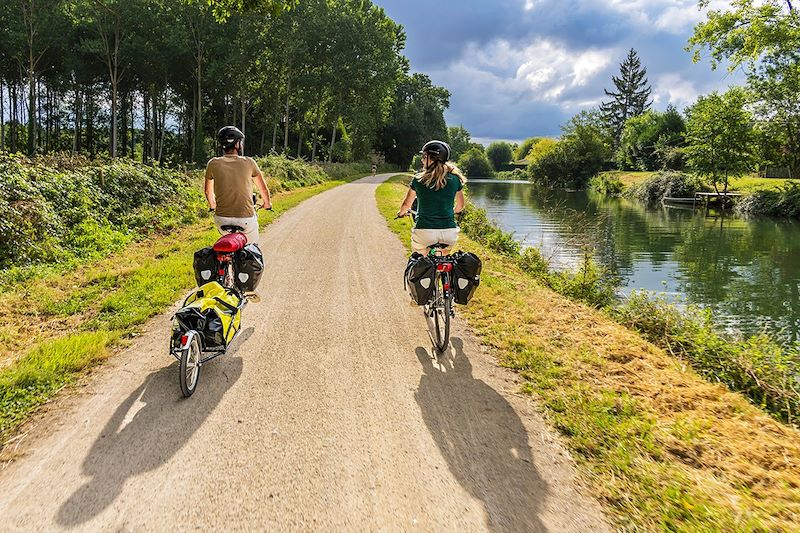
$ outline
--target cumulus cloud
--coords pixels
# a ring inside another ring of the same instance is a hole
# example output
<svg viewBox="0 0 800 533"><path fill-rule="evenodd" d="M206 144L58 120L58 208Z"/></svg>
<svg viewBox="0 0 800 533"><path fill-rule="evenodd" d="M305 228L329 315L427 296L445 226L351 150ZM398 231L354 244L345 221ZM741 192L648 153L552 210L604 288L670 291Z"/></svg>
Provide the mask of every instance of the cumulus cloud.
<svg viewBox="0 0 800 533"><path fill-rule="evenodd" d="M522 138L532 135L557 135L561 126L573 113L599 105L604 97L603 88L612 88L611 77L630 48L635 48L647 68L656 108L662 109L669 103L681 108L692 103L698 95L724 88L738 80L724 72L712 71L706 64L694 65L684 48L695 24L706 16L698 10L696 0L607 0L601 3L580 0L438 0L436 9L447 14L440 27L432 26L420 14L431 8L428 0L377 0L395 20L405 25L408 39L407 53L413 70L429 74L434 82L448 88L453 95L446 119L452 124L462 123L477 138ZM728 4L724 0L712 0L710 7L717 10Z"/></svg>

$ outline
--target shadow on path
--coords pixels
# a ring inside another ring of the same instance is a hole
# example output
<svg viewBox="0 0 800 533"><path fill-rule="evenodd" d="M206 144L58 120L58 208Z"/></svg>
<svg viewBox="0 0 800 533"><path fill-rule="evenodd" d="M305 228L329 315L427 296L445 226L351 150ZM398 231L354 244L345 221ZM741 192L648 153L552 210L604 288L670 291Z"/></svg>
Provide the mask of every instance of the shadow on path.
<svg viewBox="0 0 800 533"><path fill-rule="evenodd" d="M74 493L59 509L56 519L61 526L78 526L98 515L118 497L128 479L163 465L184 446L241 375L243 364L242 359L233 357L240 346L252 335L254 327L243 331L227 353L203 367L195 395L187 399L182 398L178 382L177 364L173 364L149 375L117 408L89 452L83 463L83 472L92 478Z"/></svg>
<svg viewBox="0 0 800 533"><path fill-rule="evenodd" d="M453 475L470 494L483 502L488 518L488 527L494 531L545 531L537 515L538 509L547 492L547 484L541 478L532 464L527 432L512 406L490 386L472 376L472 367L463 350L463 340L454 337L452 344L454 350L433 361L427 349L418 346L416 354L424 370L415 398L421 409L424 420Z"/></svg>

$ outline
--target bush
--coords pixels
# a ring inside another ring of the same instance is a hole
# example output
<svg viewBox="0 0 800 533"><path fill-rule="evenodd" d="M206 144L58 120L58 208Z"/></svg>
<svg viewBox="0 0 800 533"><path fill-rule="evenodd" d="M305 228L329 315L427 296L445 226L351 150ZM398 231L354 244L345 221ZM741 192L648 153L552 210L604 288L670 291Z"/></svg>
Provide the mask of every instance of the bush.
<svg viewBox="0 0 800 533"><path fill-rule="evenodd" d="M518 168L511 171L506 171L498 172L495 177L498 179L509 180L527 180L528 176L527 172Z"/></svg>
<svg viewBox="0 0 800 533"><path fill-rule="evenodd" d="M505 142L492 142L486 150L486 154L493 167L497 172L500 168L509 163L513 157L513 151L511 145Z"/></svg>
<svg viewBox="0 0 800 533"><path fill-rule="evenodd" d="M745 339L726 337L717 332L714 327L710 310L689 306L684 309L666 301L663 297L654 297L645 292L636 292L631 295L626 302L612 312L617 321L640 332L648 340L668 350L674 355L686 359L696 371L710 380L724 383L732 390L743 393L755 403L785 421L796 422L800 407L800 354L796 348L785 349L761 334Z"/></svg>
<svg viewBox="0 0 800 533"><path fill-rule="evenodd" d="M703 190L702 184L697 177L682 173L673 171L662 171L644 181L629 188L625 193L628 197L650 206L659 204L666 197L692 197L697 192Z"/></svg>
<svg viewBox="0 0 800 533"><path fill-rule="evenodd" d="M190 176L158 167L152 167L124 160L78 168L78 160L64 157L59 165L63 170L44 165L41 161L33 162L24 157L15 155L0 155L0 209L3 213L0 223L0 268L19 267L40 263L57 263L79 258L97 257L120 247L131 240L136 233L166 230L197 217L202 205L201 187Z"/></svg>
<svg viewBox="0 0 800 533"><path fill-rule="evenodd" d="M611 196L619 195L624 191L625 186L615 173L611 172L605 172L592 177L589 182L589 189L593 191L604 195Z"/></svg>
<svg viewBox="0 0 800 533"><path fill-rule="evenodd" d="M747 215L764 215L796 218L800 217L800 186L796 183L786 183L777 190L761 190L744 197L738 201L735 207L736 212Z"/></svg>
<svg viewBox="0 0 800 533"><path fill-rule="evenodd" d="M488 158L483 151L475 147L468 149L461 157L458 162L458 166L467 176L474 177L490 177L494 175L494 172Z"/></svg>

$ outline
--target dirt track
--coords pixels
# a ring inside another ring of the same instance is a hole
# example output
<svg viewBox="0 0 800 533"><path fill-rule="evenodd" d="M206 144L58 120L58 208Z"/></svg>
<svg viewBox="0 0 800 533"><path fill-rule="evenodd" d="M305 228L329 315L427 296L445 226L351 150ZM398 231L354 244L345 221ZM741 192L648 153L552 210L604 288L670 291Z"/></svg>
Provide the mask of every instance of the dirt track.
<svg viewBox="0 0 800 533"><path fill-rule="evenodd" d="M245 308L245 330L229 354L203 367L197 393L187 401L180 397L176 364L167 352L170 313L154 318L134 345L111 360L78 394L60 401L35 423L20 448L25 455L0 472L0 530L45 530L79 528L83 530L416 530L601 531L607 529L596 502L577 493L569 459L527 398L516 395L512 373L497 367L458 320L454 323L453 348L445 359L433 361L422 311L409 307L401 282L406 252L375 209L374 190L384 175L339 187L310 199L278 220L262 239L268 266L260 288L264 301Z"/></svg>

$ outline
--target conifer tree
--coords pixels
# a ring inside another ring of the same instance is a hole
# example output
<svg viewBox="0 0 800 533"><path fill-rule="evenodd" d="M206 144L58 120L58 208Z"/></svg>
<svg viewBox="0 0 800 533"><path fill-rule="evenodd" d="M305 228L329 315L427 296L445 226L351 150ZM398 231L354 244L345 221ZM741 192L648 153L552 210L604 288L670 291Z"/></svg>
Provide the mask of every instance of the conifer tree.
<svg viewBox="0 0 800 533"><path fill-rule="evenodd" d="M613 136L615 146L618 145L625 123L628 119L642 114L649 109L652 103L650 99L651 89L647 77L647 69L642 66L636 51L632 48L625 59L620 65L620 76L612 76L613 83L616 88L616 92L603 89L605 94L611 97L610 101L602 103L600 109L605 123Z"/></svg>

